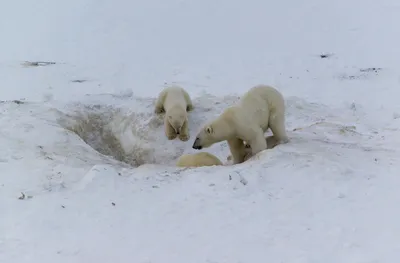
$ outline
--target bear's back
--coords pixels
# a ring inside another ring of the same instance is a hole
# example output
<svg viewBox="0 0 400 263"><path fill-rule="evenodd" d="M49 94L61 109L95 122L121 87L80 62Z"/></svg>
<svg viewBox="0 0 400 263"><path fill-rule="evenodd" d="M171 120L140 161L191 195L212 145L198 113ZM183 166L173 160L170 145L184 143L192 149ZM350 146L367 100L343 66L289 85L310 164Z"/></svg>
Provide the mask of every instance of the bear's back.
<svg viewBox="0 0 400 263"><path fill-rule="evenodd" d="M270 86L266 85L257 85L244 94L239 103L242 106L246 108L246 113L253 115L255 119L260 115L260 117L263 115L270 114L277 110L284 112L284 99L281 93L276 89Z"/></svg>
<svg viewBox="0 0 400 263"><path fill-rule="evenodd" d="M205 166L222 165L222 162L215 156L214 155L207 152L199 152L201 153L189 154L185 154L181 156L178 160L176 165L179 167L200 167Z"/></svg>
<svg viewBox="0 0 400 263"><path fill-rule="evenodd" d="M166 89L167 93L164 102L164 108L167 110L175 106L179 106L183 108L186 108L186 100L185 100L183 88L182 88L178 86L173 86Z"/></svg>

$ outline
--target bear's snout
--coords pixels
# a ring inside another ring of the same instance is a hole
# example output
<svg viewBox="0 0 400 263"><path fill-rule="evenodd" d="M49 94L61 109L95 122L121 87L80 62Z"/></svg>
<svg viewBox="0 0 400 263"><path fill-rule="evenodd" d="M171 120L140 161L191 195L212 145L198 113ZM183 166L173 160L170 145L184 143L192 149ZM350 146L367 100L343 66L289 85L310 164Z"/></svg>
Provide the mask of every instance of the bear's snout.
<svg viewBox="0 0 400 263"><path fill-rule="evenodd" d="M178 136L181 132L182 126L183 125L177 122L175 122L172 126L174 129L177 135L178 133Z"/></svg>
<svg viewBox="0 0 400 263"><path fill-rule="evenodd" d="M196 138L193 144L192 148L198 150L202 149L202 146L200 144L200 139L198 138Z"/></svg>

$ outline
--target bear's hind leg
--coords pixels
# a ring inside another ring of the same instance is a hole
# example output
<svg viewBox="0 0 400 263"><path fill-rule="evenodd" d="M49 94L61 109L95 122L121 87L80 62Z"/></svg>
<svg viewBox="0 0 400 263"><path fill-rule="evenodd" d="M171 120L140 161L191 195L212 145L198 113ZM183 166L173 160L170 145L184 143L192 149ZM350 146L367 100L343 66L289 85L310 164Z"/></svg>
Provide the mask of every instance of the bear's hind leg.
<svg viewBox="0 0 400 263"><path fill-rule="evenodd" d="M245 154L246 156L245 146L242 140L236 138L234 139L227 140L229 148L230 148L231 154L233 160L233 164L238 164L244 162Z"/></svg>
<svg viewBox="0 0 400 263"><path fill-rule="evenodd" d="M165 116L164 121L164 123L165 133L168 139L168 140L172 140L176 138L177 136L177 134L175 130L172 126L168 121L167 116Z"/></svg>
<svg viewBox="0 0 400 263"><path fill-rule="evenodd" d="M188 93L184 90L183 93L184 91L184 97L187 105L186 110L188 111L192 111L194 107L191 99Z"/></svg>
<svg viewBox="0 0 400 263"><path fill-rule="evenodd" d="M163 112L164 112L164 108L163 105L165 100L166 94L167 93L166 90L163 90L159 95L156 101L154 112L157 114L159 114Z"/></svg>
<svg viewBox="0 0 400 263"><path fill-rule="evenodd" d="M154 111L156 114L160 114L165 111L164 110L164 109L162 105L161 106L157 105L156 106Z"/></svg>
<svg viewBox="0 0 400 263"><path fill-rule="evenodd" d="M269 123L269 127L271 130L276 141L276 144L287 143L289 140L286 132L285 125L285 118L283 114L273 114L270 116Z"/></svg>
<svg viewBox="0 0 400 263"><path fill-rule="evenodd" d="M190 137L189 132L188 125L188 121L186 120L182 126L181 131L180 129L179 139L182 141L188 141Z"/></svg>

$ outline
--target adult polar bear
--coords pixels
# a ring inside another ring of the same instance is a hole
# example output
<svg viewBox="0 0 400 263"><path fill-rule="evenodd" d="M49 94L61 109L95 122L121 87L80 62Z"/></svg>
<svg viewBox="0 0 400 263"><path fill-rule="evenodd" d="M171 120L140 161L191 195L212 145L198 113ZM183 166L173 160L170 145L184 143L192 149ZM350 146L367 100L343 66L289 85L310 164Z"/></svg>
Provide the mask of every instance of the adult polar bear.
<svg viewBox="0 0 400 263"><path fill-rule="evenodd" d="M284 99L281 93L273 87L265 85L257 85L244 94L238 104L225 109L223 113L218 117L204 126L197 135L192 148L199 150L206 147L209 147L215 143L227 140L233 159L233 164L242 163L247 155L245 145L243 141L250 145L252 156L268 148L264 134L269 127L278 143L285 143L289 141L285 128L285 104Z"/></svg>
<svg viewBox="0 0 400 263"><path fill-rule="evenodd" d="M156 102L155 107L155 113L158 114L165 112L164 123L166 137L170 140L175 139L179 134L179 139L183 141L187 141L190 137L188 127L188 119L187 112L193 109L193 104L189 95L182 87L176 86L171 86L161 91Z"/></svg>

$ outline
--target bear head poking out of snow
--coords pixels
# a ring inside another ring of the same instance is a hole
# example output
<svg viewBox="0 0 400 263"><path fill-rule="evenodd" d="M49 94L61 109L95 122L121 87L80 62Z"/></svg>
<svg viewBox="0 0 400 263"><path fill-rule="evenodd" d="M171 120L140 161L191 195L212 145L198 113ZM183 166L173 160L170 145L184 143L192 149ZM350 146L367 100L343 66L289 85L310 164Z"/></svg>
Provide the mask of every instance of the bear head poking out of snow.
<svg viewBox="0 0 400 263"><path fill-rule="evenodd" d="M178 86L174 86L163 89L165 90L161 91L157 99L155 107L155 113L158 114L165 112L164 123L166 137L170 140L175 139L178 135L180 140L185 141L189 140L188 120L188 116L187 112L193 109L193 105L190 97L188 93L182 88Z"/></svg>
<svg viewBox="0 0 400 263"><path fill-rule="evenodd" d="M248 155L244 141L250 146L252 156L268 148L264 133L270 128L276 140L280 143L285 143L289 141L285 127L285 105L283 96L279 91L272 87L265 85L257 85L243 95L238 104L225 109L223 113L214 120L206 124L197 135L192 147L198 150L205 148L222 141L227 141L231 152L234 164L242 163Z"/></svg>
<svg viewBox="0 0 400 263"><path fill-rule="evenodd" d="M210 153L206 152L198 152L200 153L190 154L185 154L180 157L177 161L177 166L180 167L199 167L206 166L223 165L221 161L214 155Z"/></svg>

